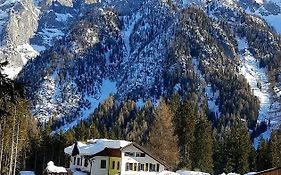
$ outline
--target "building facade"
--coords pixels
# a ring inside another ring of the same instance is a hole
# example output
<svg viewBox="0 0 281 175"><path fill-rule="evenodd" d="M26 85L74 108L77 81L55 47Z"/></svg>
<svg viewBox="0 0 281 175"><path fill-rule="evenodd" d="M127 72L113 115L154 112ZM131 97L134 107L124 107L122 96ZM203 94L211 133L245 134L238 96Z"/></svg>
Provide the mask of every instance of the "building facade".
<svg viewBox="0 0 281 175"><path fill-rule="evenodd" d="M139 174L146 175L155 175L165 170L166 166L165 163L155 157L150 153L142 147L135 143L130 142L121 140L96 139L94 140L90 140L85 144L78 142L66 148L65 149L65 153L71 156L70 165L70 169L72 170L85 172L91 175L135 175Z"/></svg>

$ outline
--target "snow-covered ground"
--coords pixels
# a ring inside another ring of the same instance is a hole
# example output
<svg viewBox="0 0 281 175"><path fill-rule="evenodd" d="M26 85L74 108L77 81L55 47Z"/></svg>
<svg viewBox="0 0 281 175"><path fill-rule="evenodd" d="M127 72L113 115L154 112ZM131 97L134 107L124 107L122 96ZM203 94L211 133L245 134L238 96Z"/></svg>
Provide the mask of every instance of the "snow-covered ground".
<svg viewBox="0 0 281 175"><path fill-rule="evenodd" d="M36 174L32 171L21 171L20 170L19 175L34 175Z"/></svg>
<svg viewBox="0 0 281 175"><path fill-rule="evenodd" d="M274 101L275 97L270 88L270 84L268 79L267 72L266 68L259 68L259 60L253 57L248 48L248 44L245 38L237 38L238 47L240 54L241 62L240 73L245 76L255 96L257 96L260 102L260 107L258 119L258 123L264 121L268 123L270 120L270 128L266 132L262 134L262 138L269 139L270 135L272 129L276 129L280 123L280 119L281 113L276 110L281 106L279 102L275 100ZM257 146L259 142L259 138L254 140L254 145Z"/></svg>
<svg viewBox="0 0 281 175"><path fill-rule="evenodd" d="M191 171L183 170L179 170L175 172L178 173L180 175L209 175L211 174L203 172L195 171Z"/></svg>

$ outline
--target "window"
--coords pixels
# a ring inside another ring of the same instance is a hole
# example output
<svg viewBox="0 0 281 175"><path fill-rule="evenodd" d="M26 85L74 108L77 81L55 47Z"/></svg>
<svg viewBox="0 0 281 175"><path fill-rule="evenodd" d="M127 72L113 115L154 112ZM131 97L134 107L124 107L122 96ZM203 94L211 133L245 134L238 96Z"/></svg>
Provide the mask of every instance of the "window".
<svg viewBox="0 0 281 175"><path fill-rule="evenodd" d="M134 171L137 171L137 163L134 163Z"/></svg>
<svg viewBox="0 0 281 175"><path fill-rule="evenodd" d="M120 170L120 162L118 160L117 165L117 170Z"/></svg>
<svg viewBox="0 0 281 175"><path fill-rule="evenodd" d="M101 160L100 168L103 169L107 168L106 167L106 160Z"/></svg>
<svg viewBox="0 0 281 175"><path fill-rule="evenodd" d="M77 158L77 165L80 165L80 158Z"/></svg>
<svg viewBox="0 0 281 175"><path fill-rule="evenodd" d="M133 163L126 163L126 171L132 171L133 169Z"/></svg>
<svg viewBox="0 0 281 175"><path fill-rule="evenodd" d="M88 159L84 159L84 167L87 167L88 165Z"/></svg>
<svg viewBox="0 0 281 175"><path fill-rule="evenodd" d="M129 171L129 163L124 164L126 165L125 171Z"/></svg>
<svg viewBox="0 0 281 175"><path fill-rule="evenodd" d="M146 171L148 171L148 163L146 163L145 170Z"/></svg>
<svg viewBox="0 0 281 175"><path fill-rule="evenodd" d="M73 159L73 165L77 164L76 163L76 157L73 157L74 161Z"/></svg>
<svg viewBox="0 0 281 175"><path fill-rule="evenodd" d="M140 171L144 171L144 164L140 164Z"/></svg>
<svg viewBox="0 0 281 175"><path fill-rule="evenodd" d="M158 173L160 169L160 165L158 164L157 164L156 170Z"/></svg>
<svg viewBox="0 0 281 175"><path fill-rule="evenodd" d="M145 157L145 154L140 152L136 152L136 157Z"/></svg>
<svg viewBox="0 0 281 175"><path fill-rule="evenodd" d="M149 166L149 170L150 172L154 172L155 170L155 164L150 163Z"/></svg>
<svg viewBox="0 0 281 175"><path fill-rule="evenodd" d="M112 161L112 169L115 169L115 161Z"/></svg>
<svg viewBox="0 0 281 175"><path fill-rule="evenodd" d="M134 157L134 153L132 152L125 152L125 156Z"/></svg>

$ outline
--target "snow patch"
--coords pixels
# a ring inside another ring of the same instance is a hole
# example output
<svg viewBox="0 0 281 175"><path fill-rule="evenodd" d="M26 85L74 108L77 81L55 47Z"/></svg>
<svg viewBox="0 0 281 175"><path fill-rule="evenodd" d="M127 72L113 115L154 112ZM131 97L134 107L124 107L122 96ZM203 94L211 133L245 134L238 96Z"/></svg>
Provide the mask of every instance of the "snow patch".
<svg viewBox="0 0 281 175"><path fill-rule="evenodd" d="M136 102L136 107L138 108L142 108L145 104L144 100L142 99L138 99Z"/></svg>
<svg viewBox="0 0 281 175"><path fill-rule="evenodd" d="M55 163L51 161L49 162L48 162L46 170L48 171L46 172L55 173L67 173L67 172L66 168L62 167L55 166L54 164Z"/></svg>
<svg viewBox="0 0 281 175"><path fill-rule="evenodd" d="M142 17L140 12L138 12L134 17L130 20L126 19L124 20L128 20L127 25L124 30L122 35L123 37L125 47L124 51L125 49L125 55L128 59L131 53L130 38L130 37L133 32L135 24L142 18L140 17ZM126 16L125 18L127 18Z"/></svg>
<svg viewBox="0 0 281 175"><path fill-rule="evenodd" d="M240 73L245 76L255 96L257 96L260 101L260 109L258 119L260 121L264 121L268 119L268 114L270 110L270 100L271 96L270 92L269 81L266 72L267 70L264 68L259 68L259 60L258 60L252 56L252 55L248 49L248 45L246 40L245 38L243 39L237 39L238 43L238 47L241 54L240 55L242 65L240 69Z"/></svg>
<svg viewBox="0 0 281 175"><path fill-rule="evenodd" d="M22 61L24 65L26 64L28 60L34 58L40 54L29 44L22 44L24 45L19 45L16 50L20 53Z"/></svg>
<svg viewBox="0 0 281 175"><path fill-rule="evenodd" d="M163 171L157 174L158 175L180 175L178 173L167 171Z"/></svg>
<svg viewBox="0 0 281 175"><path fill-rule="evenodd" d="M271 130L279 127L281 112L280 108L281 106L279 101L275 99L274 95L271 91L266 68L259 68L259 60L253 57L248 48L248 44L245 38L237 38L238 46L241 60L240 73L245 76L255 96L259 99L260 103L260 107L258 119L257 123L265 122L269 125L267 131L261 134L261 137L267 140L269 139L271 134ZM256 148L261 138L256 138L254 141L254 145Z"/></svg>
<svg viewBox="0 0 281 175"><path fill-rule="evenodd" d="M21 171L20 170L19 175L34 175L36 174L32 171Z"/></svg>
<svg viewBox="0 0 281 175"><path fill-rule="evenodd" d="M219 97L219 93L218 91L214 92L210 84L209 83L205 89L206 94L208 98L208 106L211 111L214 112L216 117L219 117L220 115L220 113L218 105L216 103L217 98Z"/></svg>
<svg viewBox="0 0 281 175"><path fill-rule="evenodd" d="M96 98L92 96L86 96L85 99L91 104L89 108L84 109L81 113L81 118L79 118L76 120L66 125L61 127L58 131L63 130L61 131L66 131L71 128L72 128L77 125L80 121L89 118L89 117L94 111L98 106L98 105L106 100L111 94L115 94L117 91L117 89L116 82L112 82L112 81L108 79L104 79L102 83L101 90L99 98Z"/></svg>
<svg viewBox="0 0 281 175"><path fill-rule="evenodd" d="M39 52L39 53L46 50L46 47L45 46L35 45L31 45L35 51Z"/></svg>
<svg viewBox="0 0 281 175"><path fill-rule="evenodd" d="M8 78L11 79L15 79L19 73L22 69L22 67L4 67L2 73L8 75Z"/></svg>
<svg viewBox="0 0 281 175"><path fill-rule="evenodd" d="M65 35L62 31L54 28L43 28L45 29L41 29L43 30L37 33L41 35L42 35L43 40L44 40L43 42L48 45L51 46L52 43L54 39L56 39L60 38Z"/></svg>
<svg viewBox="0 0 281 175"><path fill-rule="evenodd" d="M260 137L255 138L254 141L254 146L257 151L259 145L262 138L266 140L267 141L269 141L271 134L271 129L268 127L266 131L260 135Z"/></svg>
<svg viewBox="0 0 281 175"><path fill-rule="evenodd" d="M255 2L259 4L263 4L264 2L264 0L255 0Z"/></svg>
<svg viewBox="0 0 281 175"><path fill-rule="evenodd" d="M179 170L175 172L178 173L180 175L209 175L211 174L203 172L195 171L189 171L183 170Z"/></svg>
<svg viewBox="0 0 281 175"><path fill-rule="evenodd" d="M60 22L64 22L64 23L68 21L68 18L72 18L73 16L72 15L68 13L64 14L60 13L55 13L56 17L56 20Z"/></svg>

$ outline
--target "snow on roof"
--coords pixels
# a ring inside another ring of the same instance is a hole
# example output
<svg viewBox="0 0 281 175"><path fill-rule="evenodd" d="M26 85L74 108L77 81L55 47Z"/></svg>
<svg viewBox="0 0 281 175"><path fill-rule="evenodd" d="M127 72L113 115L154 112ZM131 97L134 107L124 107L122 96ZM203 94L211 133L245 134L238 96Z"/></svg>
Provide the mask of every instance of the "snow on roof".
<svg viewBox="0 0 281 175"><path fill-rule="evenodd" d="M118 149L125 147L132 143L124 140L118 140L100 139L90 139L92 140L88 140L86 144L85 144L81 142L77 142L77 145L79 152L80 155L93 155L98 153L104 150L105 148ZM75 144L72 145L64 149L64 152L67 154L72 155L73 147L74 149Z"/></svg>
<svg viewBox="0 0 281 175"><path fill-rule="evenodd" d="M48 162L46 170L47 172L58 173L67 173L67 172L66 168L62 167L55 166L54 164L55 163L51 161L49 162Z"/></svg>

